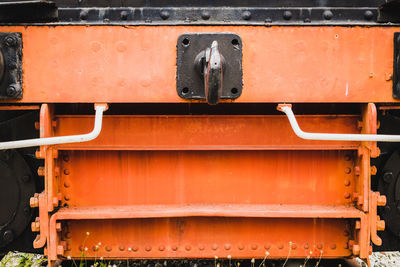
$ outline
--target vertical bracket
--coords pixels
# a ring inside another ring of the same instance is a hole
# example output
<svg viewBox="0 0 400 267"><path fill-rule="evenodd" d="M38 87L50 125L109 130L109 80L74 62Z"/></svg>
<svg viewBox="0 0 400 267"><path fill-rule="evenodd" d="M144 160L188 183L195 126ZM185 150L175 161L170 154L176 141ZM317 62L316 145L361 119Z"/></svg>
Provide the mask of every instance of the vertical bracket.
<svg viewBox="0 0 400 267"><path fill-rule="evenodd" d="M394 32L394 50L393 69L393 98L398 99L400 99L400 32L396 32L395 34Z"/></svg>

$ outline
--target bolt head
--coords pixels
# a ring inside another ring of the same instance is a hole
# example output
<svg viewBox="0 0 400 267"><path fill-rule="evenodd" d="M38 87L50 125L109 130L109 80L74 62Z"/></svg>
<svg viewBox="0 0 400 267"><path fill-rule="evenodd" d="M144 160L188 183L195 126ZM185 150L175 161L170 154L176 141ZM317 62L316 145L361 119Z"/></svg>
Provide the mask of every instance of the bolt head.
<svg viewBox="0 0 400 267"><path fill-rule="evenodd" d="M210 13L207 11L203 11L201 15L202 19L207 20L210 18Z"/></svg>
<svg viewBox="0 0 400 267"><path fill-rule="evenodd" d="M6 90L6 95L9 97L16 97L20 92L20 88L15 85L10 85Z"/></svg>
<svg viewBox="0 0 400 267"><path fill-rule="evenodd" d="M284 19L286 20L290 20L292 17L292 12L290 11L284 11L283 16Z"/></svg>
<svg viewBox="0 0 400 267"><path fill-rule="evenodd" d="M170 13L166 10L162 10L160 13L160 17L164 20L166 20L170 17Z"/></svg>
<svg viewBox="0 0 400 267"><path fill-rule="evenodd" d="M3 240L7 241L5 242L10 242L14 240L14 235L12 231L13 230L6 230L3 234Z"/></svg>
<svg viewBox="0 0 400 267"><path fill-rule="evenodd" d="M30 176L29 175L25 175L23 176L22 177L22 181L26 183L30 181Z"/></svg>
<svg viewBox="0 0 400 267"><path fill-rule="evenodd" d="M121 20L127 20L128 18L128 12L126 11L122 11L120 14Z"/></svg>
<svg viewBox="0 0 400 267"><path fill-rule="evenodd" d="M328 10L327 10L323 12L323 17L325 20L329 20L333 18L333 14L332 11Z"/></svg>
<svg viewBox="0 0 400 267"><path fill-rule="evenodd" d="M88 18L88 12L85 10L84 10L80 12L80 19L83 20L87 20Z"/></svg>
<svg viewBox="0 0 400 267"><path fill-rule="evenodd" d="M251 12L249 11L244 11L242 14L242 18L245 20L250 20L251 18Z"/></svg>
<svg viewBox="0 0 400 267"><path fill-rule="evenodd" d="M387 172L385 173L384 173L383 177L383 181L388 184L390 184L393 180L394 177L392 172Z"/></svg>
<svg viewBox="0 0 400 267"><path fill-rule="evenodd" d="M372 11L370 10L368 10L364 12L364 17L366 20L370 20L372 19L374 15Z"/></svg>
<svg viewBox="0 0 400 267"><path fill-rule="evenodd" d="M17 39L15 37L11 36L7 36L5 39L5 45L9 47L15 47L18 43Z"/></svg>

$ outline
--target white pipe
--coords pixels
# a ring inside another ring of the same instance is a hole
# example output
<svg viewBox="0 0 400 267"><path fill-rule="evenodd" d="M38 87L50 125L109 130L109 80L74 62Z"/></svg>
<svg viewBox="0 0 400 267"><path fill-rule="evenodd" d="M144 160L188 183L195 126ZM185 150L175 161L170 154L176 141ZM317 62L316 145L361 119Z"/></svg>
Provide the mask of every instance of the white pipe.
<svg viewBox="0 0 400 267"><path fill-rule="evenodd" d="M366 134L346 134L324 133L313 133L305 132L301 130L298 124L294 114L290 106L281 104L283 105L278 105L278 110L284 112L287 116L289 120L291 126L293 130L297 136L303 139L312 140L317 140L340 141L363 141L384 142L400 142L400 135L388 135Z"/></svg>
<svg viewBox="0 0 400 267"><path fill-rule="evenodd" d="M102 128L102 124L103 112L107 109L107 105L99 104L94 106L96 111L95 116L95 121L93 130L89 133L85 134L65 136L50 137L46 138L41 138L22 140L16 141L0 142L0 150L11 149L40 146L70 143L86 142L95 139L100 133Z"/></svg>

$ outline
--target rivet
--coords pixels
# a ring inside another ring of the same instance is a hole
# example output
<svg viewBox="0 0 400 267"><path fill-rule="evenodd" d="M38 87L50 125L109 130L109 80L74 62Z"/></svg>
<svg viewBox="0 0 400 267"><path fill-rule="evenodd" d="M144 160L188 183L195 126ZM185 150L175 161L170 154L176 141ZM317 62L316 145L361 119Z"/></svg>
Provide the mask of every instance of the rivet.
<svg viewBox="0 0 400 267"><path fill-rule="evenodd" d="M112 250L112 247L108 245L105 247L105 249L108 253L109 252Z"/></svg>
<svg viewBox="0 0 400 267"><path fill-rule="evenodd" d="M199 250L201 250L201 251L205 249L205 246L203 244L199 244L201 245L198 245Z"/></svg>
<svg viewBox="0 0 400 267"><path fill-rule="evenodd" d="M377 173L377 167L375 166L371 166L370 170L371 174L372 175L376 175Z"/></svg>
<svg viewBox="0 0 400 267"><path fill-rule="evenodd" d="M383 181L388 184L389 184L393 181L393 177L394 177L392 172L388 172L384 173L383 177Z"/></svg>
<svg viewBox="0 0 400 267"><path fill-rule="evenodd" d="M352 251L354 255L359 255L360 253L360 246L358 245L353 245L353 247Z"/></svg>
<svg viewBox="0 0 400 267"><path fill-rule="evenodd" d="M164 20L166 20L170 17L170 13L166 10L162 10L160 13L160 17Z"/></svg>
<svg viewBox="0 0 400 267"><path fill-rule="evenodd" d="M120 14L121 21L122 20L127 20L128 18L128 12L126 11L122 11Z"/></svg>
<svg viewBox="0 0 400 267"><path fill-rule="evenodd" d="M93 251L98 251L99 247L98 245L94 245L92 248Z"/></svg>
<svg viewBox="0 0 400 267"><path fill-rule="evenodd" d="M359 176L360 174L360 168L361 167L358 166L354 167L354 172L356 176Z"/></svg>
<svg viewBox="0 0 400 267"><path fill-rule="evenodd" d="M251 247L252 250L256 250L258 247L258 245L256 244L252 244Z"/></svg>
<svg viewBox="0 0 400 267"><path fill-rule="evenodd" d="M242 18L245 20L250 20L251 18L251 12L249 11L244 11L242 14Z"/></svg>
<svg viewBox="0 0 400 267"><path fill-rule="evenodd" d="M238 248L239 250L243 250L244 249L244 245L242 244L238 244Z"/></svg>
<svg viewBox="0 0 400 267"><path fill-rule="evenodd" d="M297 247L298 246L294 243L293 244L292 242L291 247L294 251Z"/></svg>
<svg viewBox="0 0 400 267"><path fill-rule="evenodd" d="M80 252L81 251L85 250L84 249L84 248L81 244L79 247Z"/></svg>
<svg viewBox="0 0 400 267"><path fill-rule="evenodd" d="M225 250L230 250L231 246L230 244L225 244L224 246Z"/></svg>
<svg viewBox="0 0 400 267"><path fill-rule="evenodd" d="M67 162L68 162L70 158L69 157L68 155L64 155L63 158L64 161Z"/></svg>
<svg viewBox="0 0 400 267"><path fill-rule="evenodd" d="M346 186L350 186L351 183L349 179L346 179L344 182L345 187Z"/></svg>
<svg viewBox="0 0 400 267"><path fill-rule="evenodd" d="M284 248L284 246L281 242L278 246L278 250L279 248L280 250Z"/></svg>
<svg viewBox="0 0 400 267"><path fill-rule="evenodd" d="M64 197L65 200L68 201L70 200L70 196L67 194L65 194Z"/></svg>
<svg viewBox="0 0 400 267"><path fill-rule="evenodd" d="M371 10L368 10L364 12L364 18L367 20L371 20L372 19L374 14L373 13Z"/></svg>
<svg viewBox="0 0 400 267"><path fill-rule="evenodd" d="M170 248L174 251L177 251L178 247L175 245L174 245Z"/></svg>
<svg viewBox="0 0 400 267"><path fill-rule="evenodd" d="M335 245L334 243L330 245L330 247L332 250L336 249L336 243Z"/></svg>
<svg viewBox="0 0 400 267"><path fill-rule="evenodd" d="M202 19L207 20L210 18L210 13L207 11L203 11L201 14Z"/></svg>
<svg viewBox="0 0 400 267"><path fill-rule="evenodd" d="M332 11L328 10L325 10L323 13L323 17L325 20L329 20L332 19L333 15Z"/></svg>
<svg viewBox="0 0 400 267"><path fill-rule="evenodd" d="M349 192L345 192L344 197L345 199L349 199L351 195L350 194Z"/></svg>
<svg viewBox="0 0 400 267"><path fill-rule="evenodd" d="M139 248L136 246L134 246L133 245L132 250L136 252L136 250L137 252Z"/></svg>
<svg viewBox="0 0 400 267"><path fill-rule="evenodd" d="M191 246L190 245L186 245L185 248L188 252L189 251L191 250Z"/></svg>
<svg viewBox="0 0 400 267"><path fill-rule="evenodd" d="M309 244L307 242L304 246L304 249L309 249Z"/></svg>
<svg viewBox="0 0 400 267"><path fill-rule="evenodd" d="M160 251L164 251L165 250L165 246L161 245L160 244L159 249Z"/></svg>
<svg viewBox="0 0 400 267"><path fill-rule="evenodd" d="M70 186L70 182L69 181L65 181L64 183L64 187L67 188L71 187Z"/></svg>
<svg viewBox="0 0 400 267"><path fill-rule="evenodd" d="M272 246L268 243L264 245L264 248L267 250L269 250L271 247Z"/></svg>
<svg viewBox="0 0 400 267"><path fill-rule="evenodd" d="M213 244L212 247L213 250L217 250L218 249L218 245L217 244Z"/></svg>
<svg viewBox="0 0 400 267"><path fill-rule="evenodd" d="M147 245L149 246L145 246L145 250L149 252L149 250L150 252L152 248L150 247L152 246Z"/></svg>
<svg viewBox="0 0 400 267"><path fill-rule="evenodd" d="M38 168L37 172L38 176L45 176L45 170L43 166L42 166L38 167Z"/></svg>
<svg viewBox="0 0 400 267"><path fill-rule="evenodd" d="M290 11L284 11L283 16L284 19L286 20L290 20L292 17L292 12Z"/></svg>
<svg viewBox="0 0 400 267"><path fill-rule="evenodd" d="M83 20L87 20L88 16L88 12L85 10L84 10L80 12L80 19Z"/></svg>
<svg viewBox="0 0 400 267"><path fill-rule="evenodd" d="M120 245L119 248L120 251L124 251L125 249L126 248L122 245Z"/></svg>
<svg viewBox="0 0 400 267"><path fill-rule="evenodd" d="M350 161L351 159L351 155L347 154L346 154L344 158L346 162L347 161Z"/></svg>
<svg viewBox="0 0 400 267"><path fill-rule="evenodd" d="M323 246L320 242L317 246L317 248L321 250L323 247Z"/></svg>
<svg viewBox="0 0 400 267"><path fill-rule="evenodd" d="M66 238L69 239L71 238L71 233L70 232L66 232L65 235Z"/></svg>
<svg viewBox="0 0 400 267"><path fill-rule="evenodd" d="M30 176L29 175L26 175L22 176L22 181L25 182L25 183L30 181Z"/></svg>
<svg viewBox="0 0 400 267"><path fill-rule="evenodd" d="M65 175L69 175L70 173L71 172L67 169L65 169L64 172Z"/></svg>
<svg viewBox="0 0 400 267"><path fill-rule="evenodd" d="M345 173L348 174L352 173L351 172L351 168L350 167L346 167L345 169Z"/></svg>

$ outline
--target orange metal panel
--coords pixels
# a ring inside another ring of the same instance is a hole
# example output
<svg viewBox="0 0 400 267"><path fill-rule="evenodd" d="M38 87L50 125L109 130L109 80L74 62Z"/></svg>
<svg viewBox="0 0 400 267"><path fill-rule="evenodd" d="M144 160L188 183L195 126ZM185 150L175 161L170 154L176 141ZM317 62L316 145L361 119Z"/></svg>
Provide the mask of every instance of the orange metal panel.
<svg viewBox="0 0 400 267"><path fill-rule="evenodd" d="M102 132L99 137L93 141L85 143L65 144L56 146L60 149L81 149L90 150L94 149L105 150L109 149L128 150L276 150L307 150L357 149L359 142L306 141L298 138L294 133L286 117L281 116L175 116L104 116ZM297 116L302 128L307 131L345 133L359 133L358 124L359 116L354 115L334 116L308 116ZM93 122L93 116L58 116L54 134L59 136L76 134L80 132L90 132Z"/></svg>
<svg viewBox="0 0 400 267"><path fill-rule="evenodd" d="M90 258L128 258L215 258L213 257L225 258L231 255L232 259L239 258L263 258L267 250L270 254L270 258L287 258L291 243L290 258L304 258L308 256L319 258L321 254L325 258L330 258L350 256L351 252L347 245L349 238L345 231L348 227L348 221L337 219L280 219L250 218L192 217L190 218L136 219L124 220L91 220L69 221L64 233L66 244L65 256L81 257L81 253ZM89 231L89 236L85 235Z"/></svg>
<svg viewBox="0 0 400 267"><path fill-rule="evenodd" d="M393 102L391 77L393 65L393 33L399 29L392 27L298 27L292 26L278 27L232 26L205 27L197 26L70 26L26 26L14 27L2 26L0 31L6 32L10 31L21 32L23 37L23 78L24 94L21 102L158 102L187 102L176 95L176 51L177 39L180 34L190 32L232 32L241 36L243 43L243 94L236 102Z"/></svg>
<svg viewBox="0 0 400 267"><path fill-rule="evenodd" d="M355 176L353 170L352 153L341 151L142 151L68 151L64 151L64 160L60 164L61 176L59 181L64 202L70 206L98 206L152 204L234 204L238 203L257 204L295 204L342 205L351 203L350 195L354 190Z"/></svg>

